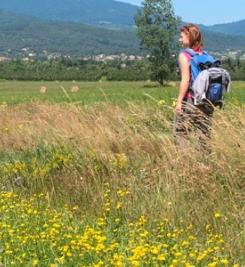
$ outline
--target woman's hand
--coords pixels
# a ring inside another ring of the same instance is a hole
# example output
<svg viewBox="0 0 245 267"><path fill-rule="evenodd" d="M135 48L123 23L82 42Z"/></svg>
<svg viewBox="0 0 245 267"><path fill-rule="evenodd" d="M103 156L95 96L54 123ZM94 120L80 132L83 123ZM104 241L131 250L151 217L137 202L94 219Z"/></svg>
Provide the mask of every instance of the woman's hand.
<svg viewBox="0 0 245 267"><path fill-rule="evenodd" d="M175 112L177 114L179 114L183 112L182 107L182 102L180 101L178 101L176 105Z"/></svg>

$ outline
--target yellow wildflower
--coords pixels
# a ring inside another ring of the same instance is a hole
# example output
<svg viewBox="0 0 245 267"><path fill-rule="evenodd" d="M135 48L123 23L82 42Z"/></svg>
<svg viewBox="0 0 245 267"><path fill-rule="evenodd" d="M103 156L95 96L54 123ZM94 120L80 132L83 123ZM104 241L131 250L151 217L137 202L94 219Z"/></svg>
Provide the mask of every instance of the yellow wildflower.
<svg viewBox="0 0 245 267"><path fill-rule="evenodd" d="M226 259L221 259L220 262L225 265L228 265L228 260Z"/></svg>

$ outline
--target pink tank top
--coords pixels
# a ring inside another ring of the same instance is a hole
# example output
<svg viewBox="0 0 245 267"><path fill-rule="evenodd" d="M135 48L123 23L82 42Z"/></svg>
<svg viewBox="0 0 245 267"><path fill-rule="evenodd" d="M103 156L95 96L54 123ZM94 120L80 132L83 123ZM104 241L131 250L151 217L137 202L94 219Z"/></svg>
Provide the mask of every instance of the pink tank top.
<svg viewBox="0 0 245 267"><path fill-rule="evenodd" d="M188 90L184 98L185 101L189 100L187 99L192 99L192 93ZM192 58L190 54L185 51L181 52L185 55L189 63L192 59ZM200 54L203 53L203 50L200 48L196 49L193 49L194 51L200 53Z"/></svg>
<svg viewBox="0 0 245 267"><path fill-rule="evenodd" d="M190 54L185 51L181 52L185 55L188 60L188 62L190 62L192 58ZM193 51L194 51L201 54L203 53L203 49L199 48L197 49L193 49Z"/></svg>

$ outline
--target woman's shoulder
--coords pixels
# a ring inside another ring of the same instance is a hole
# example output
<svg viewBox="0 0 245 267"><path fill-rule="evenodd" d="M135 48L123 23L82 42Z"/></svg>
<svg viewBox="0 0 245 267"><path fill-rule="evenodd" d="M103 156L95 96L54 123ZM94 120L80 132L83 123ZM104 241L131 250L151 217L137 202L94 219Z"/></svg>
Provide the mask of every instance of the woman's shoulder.
<svg viewBox="0 0 245 267"><path fill-rule="evenodd" d="M181 50L179 54L179 60L183 59L187 59L188 62L191 61L192 57L190 54L191 53L187 53L189 52L185 49L183 50Z"/></svg>

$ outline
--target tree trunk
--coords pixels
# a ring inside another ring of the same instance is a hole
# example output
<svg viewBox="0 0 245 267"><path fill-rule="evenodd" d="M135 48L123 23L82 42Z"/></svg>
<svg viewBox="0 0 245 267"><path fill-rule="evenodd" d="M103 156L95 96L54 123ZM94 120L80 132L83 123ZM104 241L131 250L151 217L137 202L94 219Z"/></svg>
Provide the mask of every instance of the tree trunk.
<svg viewBox="0 0 245 267"><path fill-rule="evenodd" d="M164 83L164 77L159 77L159 82L162 87Z"/></svg>

